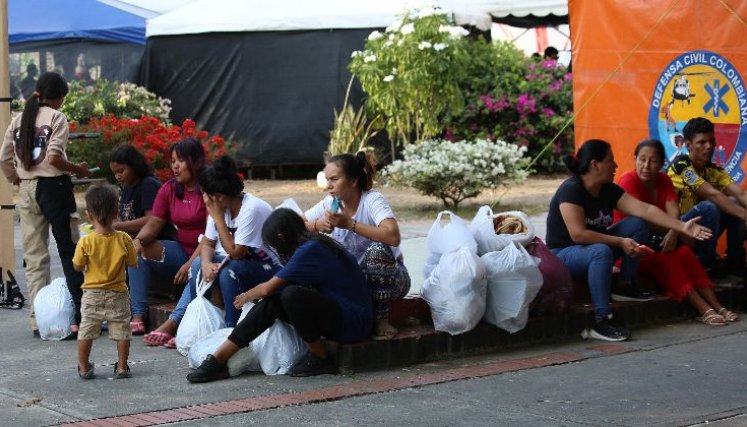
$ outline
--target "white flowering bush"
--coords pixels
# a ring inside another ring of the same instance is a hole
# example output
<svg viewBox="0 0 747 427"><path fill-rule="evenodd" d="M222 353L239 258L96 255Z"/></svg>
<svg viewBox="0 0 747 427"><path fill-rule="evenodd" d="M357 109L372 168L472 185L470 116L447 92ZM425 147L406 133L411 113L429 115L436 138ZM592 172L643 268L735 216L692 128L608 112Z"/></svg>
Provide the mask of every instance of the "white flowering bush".
<svg viewBox="0 0 747 427"><path fill-rule="evenodd" d="M158 118L164 123L169 123L169 116L171 109L171 103L169 99L159 97L145 88L132 83L126 82L109 81L105 79L99 79L92 85L86 85L84 81L77 80L71 81L69 85L70 89L61 110L67 116L69 121L74 121L80 124L85 124L95 117L101 118L107 115L135 119L145 116Z"/></svg>
<svg viewBox="0 0 747 427"><path fill-rule="evenodd" d="M477 196L485 189L493 189L499 186L523 181L528 175L527 167L529 160L523 156L527 148L500 141L493 142L481 139L474 142L453 142L446 140L427 140L417 144L410 144L403 149L404 160L397 160L384 169L382 175L387 185L412 187L424 195L437 197L442 200L445 207L456 209L461 201Z"/></svg>
<svg viewBox="0 0 747 427"><path fill-rule="evenodd" d="M358 78L367 94L366 103L367 111L381 116L391 139L403 143L436 137L444 130L443 122L458 114L465 107L460 84L465 80L470 59L467 35L467 30L454 24L450 15L436 7L425 7L420 9L407 11L383 32L373 31L366 41L364 50L353 52L349 68Z"/></svg>

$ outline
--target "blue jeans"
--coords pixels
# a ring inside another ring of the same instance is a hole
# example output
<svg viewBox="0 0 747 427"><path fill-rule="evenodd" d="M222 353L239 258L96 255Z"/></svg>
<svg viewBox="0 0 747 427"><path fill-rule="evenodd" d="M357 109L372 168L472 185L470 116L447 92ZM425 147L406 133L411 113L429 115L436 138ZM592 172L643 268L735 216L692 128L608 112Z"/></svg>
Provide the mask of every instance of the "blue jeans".
<svg viewBox="0 0 747 427"><path fill-rule="evenodd" d="M717 257L716 251L718 238L726 231L727 233L727 258L735 260L740 260L744 261L745 257L744 243L745 235L745 221L721 211L715 204L709 201L702 201L682 216L682 221L687 221L695 217L700 216L700 224L712 230L714 236L710 239L705 241L700 241L696 243L696 254L704 267L708 268L712 267Z"/></svg>
<svg viewBox="0 0 747 427"><path fill-rule="evenodd" d="M235 327L242 311L233 307L233 302L236 296L270 279L280 270L279 266L250 259L228 260L220 270L212 286L219 285L224 303L226 327ZM177 322L181 321L187 306L196 296L196 280L201 267L201 260L198 256L192 263L189 278L189 286L185 290L176 308L169 317ZM226 256L215 254L212 261L219 264ZM211 294L209 289L205 296L207 297Z"/></svg>
<svg viewBox="0 0 747 427"><path fill-rule="evenodd" d="M151 275L154 273L172 281L181 266L189 260L189 256L179 244L177 241L160 241L164 249L164 255L162 260L156 260L144 259L138 256L138 268L128 267L128 276L131 300L131 309L133 315L146 315L148 309L147 300L149 287L151 280Z"/></svg>
<svg viewBox="0 0 747 427"><path fill-rule="evenodd" d="M612 278L612 270L615 260L622 256L622 264L620 274L620 282L629 282L633 280L637 271L639 259L625 255L620 247L611 247L602 243L586 245L575 245L562 248L555 248L550 251L560 258L568 268L573 278L579 280L586 279L589 287L595 314L595 320L599 321L605 319L609 312L609 306ZM620 237L628 237L641 244L648 242L649 234L648 225L642 219L635 217L627 217L608 229L608 234Z"/></svg>

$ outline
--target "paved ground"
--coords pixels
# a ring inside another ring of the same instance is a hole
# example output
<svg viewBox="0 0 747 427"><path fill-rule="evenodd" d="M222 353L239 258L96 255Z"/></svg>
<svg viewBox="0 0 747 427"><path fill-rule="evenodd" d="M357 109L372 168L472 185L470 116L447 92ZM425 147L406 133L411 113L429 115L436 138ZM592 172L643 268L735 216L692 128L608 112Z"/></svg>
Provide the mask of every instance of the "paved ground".
<svg viewBox="0 0 747 427"><path fill-rule="evenodd" d="M693 425L706 422L720 426L747 425L747 321L716 328L689 321L635 332L633 341L609 345L578 340L551 346L537 346L495 355L453 360L349 376L326 376L304 379L253 374L207 385L191 385L183 378L189 371L185 358L172 350L144 347L139 340L133 341L131 360L134 379L114 381L110 379L116 352L113 343L103 338L95 342L91 359L97 364L98 379L91 381L80 381L75 372L76 342L47 342L31 337L27 323L27 310L18 311L0 310L3 369L0 373L0 413L2 426L46 425L137 414L131 418L110 421L124 425L135 420L157 422L199 417L179 424L192 425L396 425L403 424L431 426L470 425L611 426ZM417 257L424 249L424 236L430 224L403 225L404 251L417 271ZM163 411L191 406L187 411Z"/></svg>
<svg viewBox="0 0 747 427"><path fill-rule="evenodd" d="M189 425L350 425L485 425L581 425L610 426L689 425L721 419L716 425L742 425L747 418L747 367L744 356L747 351L747 321L716 329L690 321L636 332L631 342L609 345L576 340L560 345L535 347L489 356L453 360L349 376L326 376L304 379L254 374L212 384L191 385L183 378L189 371L185 359L173 350L146 347L134 340L131 359L134 379L114 381L110 379L115 353L114 345L103 338L95 342L92 358L98 365L99 378L84 382L75 375L75 342L46 342L30 337L23 311L1 310L2 323L3 369L0 373L0 411L3 426L45 425L133 414L151 413L150 420L169 419L165 410L200 405L221 402L235 403L205 406L200 418L182 424Z"/></svg>

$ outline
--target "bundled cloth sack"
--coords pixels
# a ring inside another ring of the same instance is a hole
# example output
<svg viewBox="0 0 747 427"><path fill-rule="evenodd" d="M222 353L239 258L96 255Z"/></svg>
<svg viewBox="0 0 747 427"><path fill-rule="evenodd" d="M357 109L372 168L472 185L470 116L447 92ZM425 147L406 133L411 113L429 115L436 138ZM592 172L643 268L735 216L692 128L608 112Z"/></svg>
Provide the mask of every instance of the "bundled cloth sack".
<svg viewBox="0 0 747 427"><path fill-rule="evenodd" d="M570 307L573 302L574 296L574 287L571 275L563 261L553 254L541 239L535 237L528 248L528 252L533 256L540 259L539 268L543 279L543 283L539 292L530 306L530 315L536 316L545 315L558 315L563 313Z"/></svg>
<svg viewBox="0 0 747 427"><path fill-rule="evenodd" d="M200 271L196 280L196 298L189 303L177 331L176 340L177 349L182 355L187 356L192 345L213 332L217 330L225 327L224 313L211 303L204 295L211 286L213 282L205 282Z"/></svg>
<svg viewBox="0 0 747 427"><path fill-rule="evenodd" d="M57 341L62 340L72 335L71 325L75 323L75 306L71 295L68 289L64 278L56 278L48 285L39 290L33 302L37 325L41 339L46 340L53 340Z"/></svg>
<svg viewBox="0 0 747 427"><path fill-rule="evenodd" d="M427 279L438 263L441 256L446 253L451 252L463 247L470 248L473 252L477 250L477 244L470 230L467 222L450 211L442 211L438 215L427 235L428 256L426 260L423 273L423 277ZM442 220L445 215L449 216L450 222L442 226Z"/></svg>
<svg viewBox="0 0 747 427"><path fill-rule="evenodd" d="M528 253L524 247L516 242L511 242L503 250L490 252L482 256L487 272L487 304L483 319L487 322L512 333L516 332L524 328L528 320L529 307L542 286L542 276L538 267L538 261Z"/></svg>
<svg viewBox="0 0 747 427"><path fill-rule="evenodd" d="M499 251L506 247L510 242L516 242L524 246L528 245L531 242L535 235L534 227L526 214L520 211L510 211L494 214L492 210L489 206L485 205L480 208L470 224L470 229L477 244L477 251L478 255L483 255L490 252Z"/></svg>
<svg viewBox="0 0 747 427"><path fill-rule="evenodd" d="M222 343L224 343L233 330L233 328L222 328L213 332L192 345L188 353L188 362L190 368L195 369L200 366L209 354L213 354ZM241 349L228 360L227 365L230 376L237 376L245 372L261 370L258 357L251 345Z"/></svg>
<svg viewBox="0 0 747 427"><path fill-rule="evenodd" d="M456 250L442 255L436 267L425 281L421 290L421 295L430 307L435 330L447 332L453 335L464 333L474 328L483 316L486 306L486 290L487 282L485 266L472 248L462 247Z"/></svg>

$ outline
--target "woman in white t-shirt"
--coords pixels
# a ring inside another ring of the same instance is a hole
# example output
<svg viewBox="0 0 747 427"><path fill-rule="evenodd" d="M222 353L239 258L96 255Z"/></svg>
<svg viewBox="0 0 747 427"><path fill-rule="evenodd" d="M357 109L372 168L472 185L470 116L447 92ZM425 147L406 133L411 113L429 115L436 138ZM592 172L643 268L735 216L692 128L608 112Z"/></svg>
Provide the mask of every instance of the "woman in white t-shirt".
<svg viewBox="0 0 747 427"><path fill-rule="evenodd" d="M269 279L278 271L279 267L264 246L261 234L263 224L272 212L272 207L265 201L243 191L244 185L232 158L225 156L217 160L214 165L201 174L199 181L205 203L209 214L199 256L194 261L190 270L189 286L192 300L196 295L196 279L200 269L206 281L216 280L213 286L219 285L224 303L226 327L235 327L241 311L235 308L232 303L236 296Z"/></svg>
<svg viewBox="0 0 747 427"><path fill-rule="evenodd" d="M390 206L381 193L371 190L375 173L374 161L362 151L355 155L349 154L338 155L329 159L324 170L329 195L305 213L307 230L328 233L350 251L357 259L365 274L373 296L376 318L374 339L392 339L397 333L397 329L389 323L389 302L403 298L408 293L410 286L410 276L404 264L402 254L398 247L401 239L397 221Z"/></svg>

